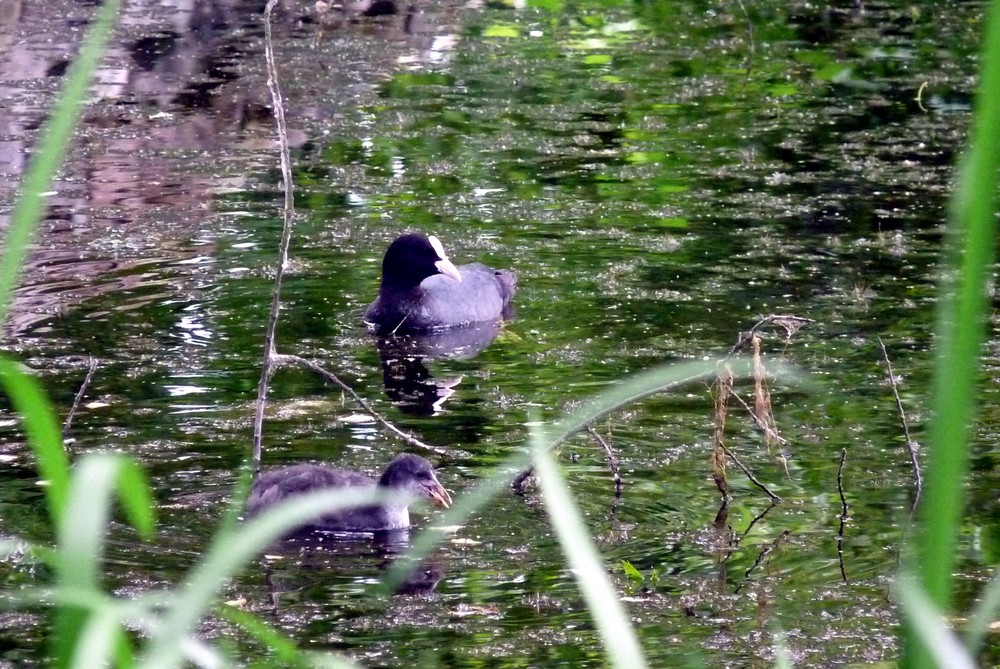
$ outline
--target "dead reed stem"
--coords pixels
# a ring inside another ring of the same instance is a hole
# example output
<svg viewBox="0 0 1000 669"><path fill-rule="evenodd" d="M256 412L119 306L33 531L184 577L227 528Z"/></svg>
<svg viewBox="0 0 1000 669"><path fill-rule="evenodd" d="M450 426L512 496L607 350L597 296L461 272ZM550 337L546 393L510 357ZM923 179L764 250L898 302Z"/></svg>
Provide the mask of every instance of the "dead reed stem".
<svg viewBox="0 0 1000 669"><path fill-rule="evenodd" d="M719 368L714 386L713 447L711 458L712 475L715 483L724 500L729 498L729 491L726 470L726 450L724 444L724 437L729 398L732 394L733 374L728 364L722 363Z"/></svg>

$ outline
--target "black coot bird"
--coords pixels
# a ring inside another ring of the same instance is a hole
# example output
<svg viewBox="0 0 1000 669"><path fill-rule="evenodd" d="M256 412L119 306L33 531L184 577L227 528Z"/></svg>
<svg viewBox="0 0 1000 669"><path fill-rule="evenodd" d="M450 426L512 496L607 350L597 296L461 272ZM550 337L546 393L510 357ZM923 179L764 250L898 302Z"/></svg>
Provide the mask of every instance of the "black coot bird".
<svg viewBox="0 0 1000 669"><path fill-rule="evenodd" d="M456 267L448 258L440 241L435 237L417 233L407 233L395 239L387 250L383 259L381 284L378 296L365 312L364 320L381 333L408 332L424 332L501 319L516 288L516 273L506 270L494 270L481 263L472 263Z"/></svg>
<svg viewBox="0 0 1000 669"><path fill-rule="evenodd" d="M251 517L281 501L297 495L324 490L360 490L376 488L388 492L387 499L376 505L368 505L329 513L299 530L318 530L354 532L407 529L410 525L408 505L417 498L429 499L446 509L451 503L450 495L437 479L430 463L422 457L409 453L400 455L391 461L377 480L359 472L310 464L301 464L269 471L260 475L254 483L246 507L247 515Z"/></svg>

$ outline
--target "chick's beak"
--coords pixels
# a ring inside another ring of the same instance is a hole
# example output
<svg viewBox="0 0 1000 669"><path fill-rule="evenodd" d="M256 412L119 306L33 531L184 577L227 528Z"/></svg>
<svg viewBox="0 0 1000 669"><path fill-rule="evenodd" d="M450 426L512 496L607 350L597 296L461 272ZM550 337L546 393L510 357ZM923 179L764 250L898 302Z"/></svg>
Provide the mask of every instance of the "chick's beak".
<svg viewBox="0 0 1000 669"><path fill-rule="evenodd" d="M446 257L435 262L435 266L439 272L461 283L462 278L460 273L456 266Z"/></svg>
<svg viewBox="0 0 1000 669"><path fill-rule="evenodd" d="M428 495L433 502L441 507L448 508L451 506L452 500L447 490L436 480L435 480L425 488Z"/></svg>

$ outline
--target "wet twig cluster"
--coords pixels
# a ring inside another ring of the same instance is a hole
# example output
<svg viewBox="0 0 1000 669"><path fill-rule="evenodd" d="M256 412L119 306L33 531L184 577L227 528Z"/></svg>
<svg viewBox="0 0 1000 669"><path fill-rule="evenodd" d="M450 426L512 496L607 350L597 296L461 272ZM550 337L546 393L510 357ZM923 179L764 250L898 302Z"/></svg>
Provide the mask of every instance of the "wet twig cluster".
<svg viewBox="0 0 1000 669"><path fill-rule="evenodd" d="M779 434L773 413L762 348L762 332L767 328L779 328L784 330L787 344L798 330L814 321L810 319L791 315L774 314L760 319L749 331L742 333L724 360L719 363L713 389L715 399L713 445L711 460L713 479L725 502L730 492L726 468L727 459L733 461L754 485L763 490L773 502L781 500L747 468L725 444L725 431L730 400L735 401L748 413L754 424L762 433L765 446L769 452L774 445L781 449L779 459L785 463L783 450L789 443ZM745 351L749 351L751 374L753 385L753 407L734 390L731 363L735 357Z"/></svg>

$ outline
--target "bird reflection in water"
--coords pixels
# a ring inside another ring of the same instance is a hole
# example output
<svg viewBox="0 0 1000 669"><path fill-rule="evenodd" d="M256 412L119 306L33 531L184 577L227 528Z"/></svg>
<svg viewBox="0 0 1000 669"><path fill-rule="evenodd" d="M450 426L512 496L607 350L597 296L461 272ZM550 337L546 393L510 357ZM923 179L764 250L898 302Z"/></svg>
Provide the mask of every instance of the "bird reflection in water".
<svg viewBox="0 0 1000 669"><path fill-rule="evenodd" d="M498 320L438 332L398 334L375 339L380 358L386 395L403 411L415 415L432 415L442 411L444 403L456 392L456 388L462 380L462 376L436 380L425 363L430 360L471 358L487 347L496 337L500 331L502 322Z"/></svg>
<svg viewBox="0 0 1000 669"><path fill-rule="evenodd" d="M408 529L367 533L312 532L286 539L270 547L260 561L261 568L267 590L267 604L274 610L291 605L305 597L309 591L318 586L341 590L346 586L352 590L367 589L382 579L383 575L399 560L409 560L404 554L409 545L410 535ZM402 596L430 596L435 590L445 574L441 559L433 557L415 563L403 580L394 586L392 594Z"/></svg>

